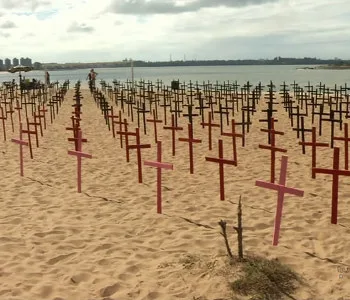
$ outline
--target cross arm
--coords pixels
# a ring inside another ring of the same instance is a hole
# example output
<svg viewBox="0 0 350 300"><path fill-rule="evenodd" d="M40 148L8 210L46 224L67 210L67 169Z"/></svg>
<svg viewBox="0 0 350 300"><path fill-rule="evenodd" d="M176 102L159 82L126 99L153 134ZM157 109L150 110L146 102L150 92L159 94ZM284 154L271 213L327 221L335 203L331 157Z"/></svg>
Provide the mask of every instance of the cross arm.
<svg viewBox="0 0 350 300"><path fill-rule="evenodd" d="M21 140L12 138L11 141L20 145L23 145L28 146L28 142Z"/></svg>
<svg viewBox="0 0 350 300"><path fill-rule="evenodd" d="M128 145L127 148L130 149L136 149L141 148L139 149L151 148L151 145L150 144L147 144L143 145Z"/></svg>
<svg viewBox="0 0 350 300"><path fill-rule="evenodd" d="M300 197L304 195L304 191L293 188L290 188L283 185L257 180L255 185L259 187L267 188L269 189L276 190L276 191L290 194L298 196L300 196Z"/></svg>
<svg viewBox="0 0 350 300"><path fill-rule="evenodd" d="M144 165L151 166L149 167L154 167L164 169L169 169L173 170L173 164L160 162L146 161L144 161Z"/></svg>
<svg viewBox="0 0 350 300"><path fill-rule="evenodd" d="M92 158L92 155L84 153L79 151L69 150L68 153L70 155L74 155L78 157L91 158Z"/></svg>
<svg viewBox="0 0 350 300"><path fill-rule="evenodd" d="M224 159L220 158L217 158L205 157L206 161L213 162L215 162L225 164L233 165L237 166L237 162L233 160Z"/></svg>

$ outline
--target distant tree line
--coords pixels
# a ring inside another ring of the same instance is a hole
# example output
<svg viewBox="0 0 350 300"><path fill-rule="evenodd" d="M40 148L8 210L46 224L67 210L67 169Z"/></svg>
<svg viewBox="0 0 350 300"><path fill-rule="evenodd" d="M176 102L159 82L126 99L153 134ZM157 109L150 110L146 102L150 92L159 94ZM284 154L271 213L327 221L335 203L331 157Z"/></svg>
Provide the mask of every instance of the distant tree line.
<svg viewBox="0 0 350 300"><path fill-rule="evenodd" d="M172 61L155 61L155 62L136 60L135 61L124 59L123 61L115 62L106 62L84 63L66 63L62 64L54 63L34 63L34 68L38 70L44 69L47 70L67 70L78 69L101 68L107 68L130 67L132 62L135 67L160 67L183 66L212 66L235 65L322 65L345 66L350 66L350 60L342 60L337 58L331 59L321 59L308 57L300 58L288 58L276 57L273 59L261 59L255 60L251 59L239 60L190 60L186 61L182 60Z"/></svg>

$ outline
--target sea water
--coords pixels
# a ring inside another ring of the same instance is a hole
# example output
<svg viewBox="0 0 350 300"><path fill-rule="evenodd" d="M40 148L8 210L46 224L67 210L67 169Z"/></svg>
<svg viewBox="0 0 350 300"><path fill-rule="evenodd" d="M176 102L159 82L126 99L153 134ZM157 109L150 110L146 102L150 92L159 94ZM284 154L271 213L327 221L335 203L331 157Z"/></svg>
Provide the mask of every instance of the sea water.
<svg viewBox="0 0 350 300"><path fill-rule="evenodd" d="M134 67L134 77L135 81L142 79L146 81L151 81L154 83L158 80L162 80L163 84L170 85L172 80L179 80L183 82L201 83L210 81L211 83L236 82L242 86L248 81L255 86L260 82L265 85L271 81L275 84L277 89L284 82L291 85L294 81L303 87L309 83L315 86L321 83L333 89L335 85L339 86L350 85L350 70L301 69L306 66L288 65L279 66L263 65L255 66L251 65L249 66L196 66L174 67ZM51 82L59 81L61 84L66 80L70 80L73 84L79 80L84 88L88 86L87 77L90 69L78 69L74 70L67 70L49 71ZM124 81L131 80L131 68L126 68L94 68L98 74L97 81L102 80L108 83L112 84L113 80ZM44 82L45 71L30 71L21 75L28 79L36 79ZM14 78L18 83L19 73L12 74L7 72L0 72L0 81L10 81Z"/></svg>

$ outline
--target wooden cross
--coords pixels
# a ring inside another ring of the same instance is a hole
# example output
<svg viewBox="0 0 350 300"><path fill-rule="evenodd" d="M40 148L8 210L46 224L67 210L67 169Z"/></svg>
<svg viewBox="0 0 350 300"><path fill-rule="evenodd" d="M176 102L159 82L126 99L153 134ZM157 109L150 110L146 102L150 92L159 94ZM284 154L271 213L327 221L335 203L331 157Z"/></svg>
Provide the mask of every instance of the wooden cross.
<svg viewBox="0 0 350 300"><path fill-rule="evenodd" d="M73 155L77 157L77 187L78 193L81 193L82 173L81 171L82 165L82 158L92 158L92 155L88 154L82 152L82 131L80 130L78 130L78 150L69 150L68 153L69 155Z"/></svg>
<svg viewBox="0 0 350 300"><path fill-rule="evenodd" d="M199 139L194 139L193 136L193 131L192 124L189 123L188 126L188 138L179 138L179 141L186 142L190 143L189 144L189 150L190 168L190 174L193 174L194 172L193 154L193 143L199 143L203 142Z"/></svg>
<svg viewBox="0 0 350 300"><path fill-rule="evenodd" d="M31 139L31 135L34 134L36 137L37 147L38 145L38 139L37 128L35 125L35 130L30 130L30 125L33 123L30 123L28 117L27 119L27 129L25 130L22 129L22 132L28 134L28 140L30 152L31 159L33 159L33 155Z"/></svg>
<svg viewBox="0 0 350 300"><path fill-rule="evenodd" d="M294 195L301 197L304 195L304 191L294 188L286 187L287 166L288 160L288 156L282 156L280 176L279 182L278 184L266 182L258 180L256 182L256 186L257 186L269 189L276 190L278 193L277 206L275 220L274 228L273 243L274 247L278 245L279 235L281 223L284 198L284 196L286 193Z"/></svg>
<svg viewBox="0 0 350 300"><path fill-rule="evenodd" d="M217 111L213 112L216 113L220 114L220 125L221 135L223 131L223 115L226 115L227 121L228 119L229 112L228 112L226 107L223 107L221 103L219 105L219 111ZM223 110L226 109L226 111Z"/></svg>
<svg viewBox="0 0 350 300"><path fill-rule="evenodd" d="M184 105L182 106L187 106L188 111L187 114L183 114L184 117L188 117L189 119L189 123L193 124L193 117L198 116L198 114L193 114L193 105L191 104L186 104L188 105Z"/></svg>
<svg viewBox="0 0 350 300"><path fill-rule="evenodd" d="M206 161L214 162L219 163L219 167L220 185L220 200L225 200L224 185L224 164L227 164L237 166L237 162L233 160L224 159L223 156L223 142L220 138L219 141L219 158L217 158L205 157Z"/></svg>
<svg viewBox="0 0 350 300"><path fill-rule="evenodd" d="M22 122L21 117L21 112L22 108L19 101L17 99L16 103L16 107L13 108L16 109L18 112L19 123L20 123Z"/></svg>
<svg viewBox="0 0 350 300"><path fill-rule="evenodd" d="M3 107L0 107L1 112L1 116L0 119L2 120L3 130L4 141L6 141L6 122L5 124L6 116L4 115L4 111Z"/></svg>
<svg viewBox="0 0 350 300"><path fill-rule="evenodd" d="M157 168L157 213L161 214L162 212L162 193L161 189L162 169L174 170L173 169L173 164L167 163L162 162L162 152L161 141L157 141L157 160L156 162L152 161L144 161L144 165Z"/></svg>
<svg viewBox="0 0 350 300"><path fill-rule="evenodd" d="M316 168L316 148L319 147L329 147L329 144L327 143L317 143L316 140L316 127L312 127L312 138L311 142L299 142L299 145L311 146L312 148L312 178L316 178L315 171L314 173L314 168Z"/></svg>
<svg viewBox="0 0 350 300"><path fill-rule="evenodd" d="M161 123L163 122L162 120L158 120L156 117L156 113L154 109L153 110L153 119L149 119L145 120L148 122L152 122L154 125L154 129L155 143L159 142L158 141L157 136L157 123Z"/></svg>
<svg viewBox="0 0 350 300"><path fill-rule="evenodd" d="M297 131L298 133L301 132L302 148L302 153L304 154L306 153L305 148L305 132L312 132L312 129L306 129L305 127L304 116L301 116L301 127L299 128L293 128L293 131Z"/></svg>
<svg viewBox="0 0 350 300"><path fill-rule="evenodd" d="M116 115L114 115L113 106L111 106L110 109L110 114L107 115L107 118L111 120L112 133L113 137L114 139L115 137L115 119L117 119L120 117ZM108 126L109 131L110 130L110 126Z"/></svg>
<svg viewBox="0 0 350 300"><path fill-rule="evenodd" d="M212 123L212 114L209 110L208 115L208 121L207 123L201 122L200 124L204 127L208 126L208 134L209 150L212 150L212 127L215 127L220 128L220 126L221 125Z"/></svg>
<svg viewBox="0 0 350 300"><path fill-rule="evenodd" d="M75 146L75 150L78 151L79 147L79 138L78 134L81 129L76 122L75 124L74 121L75 119L72 115L72 122L73 126L71 127L67 127L66 130L70 130L73 131L73 138L68 138L67 140L70 142L74 142ZM86 138L81 138L81 142L83 143L88 141L87 140Z"/></svg>
<svg viewBox="0 0 350 300"><path fill-rule="evenodd" d="M136 138L136 145L128 145L126 146L127 150L136 149L137 151L138 170L138 177L139 183L142 183L142 168L141 153L141 149L151 148L151 145L149 144L141 144L140 139L140 137L139 128L136 128L136 132L134 133L129 132L129 135L134 135Z"/></svg>
<svg viewBox="0 0 350 300"><path fill-rule="evenodd" d="M143 115L144 134L147 134L146 125L146 119L145 115L148 111L149 112L145 107L145 103L143 101L142 106L142 108L139 107L139 103L137 100L137 105L136 109L137 107L138 119L138 127L140 127L140 113L144 114Z"/></svg>
<svg viewBox="0 0 350 300"><path fill-rule="evenodd" d="M22 135L23 131L22 130L22 123L20 123L20 127L19 134L20 135L19 139L11 139L11 141L15 143L20 145L20 176L24 176L23 152L23 146L28 146L28 142L24 141Z"/></svg>
<svg viewBox="0 0 350 300"><path fill-rule="evenodd" d="M47 127L46 118L46 112L49 111L45 108L45 104L43 104L42 107L42 109L41 109L39 104L38 108L40 119L41 117L44 121L44 127L45 131ZM44 114L41 114L42 113Z"/></svg>
<svg viewBox="0 0 350 300"><path fill-rule="evenodd" d="M119 110L118 121L112 121L113 124L119 124L119 132L122 132L124 121L122 121L122 117L121 112L122 114L121 110ZM120 145L122 149L123 147L123 142L122 135L120 135ZM114 136L115 138L115 134L114 132Z"/></svg>
<svg viewBox="0 0 350 300"><path fill-rule="evenodd" d="M232 137L233 153L233 159L238 165L237 155L236 138L237 137L244 138L244 136L245 135L236 133L235 125L235 121L236 120L232 119L231 124L231 131L232 132L228 133L223 132L222 134L223 136L227 136Z"/></svg>
<svg viewBox="0 0 350 300"><path fill-rule="evenodd" d="M128 123L126 119L123 120L125 121L121 123L124 125L124 131L117 131L117 135L118 134L120 135L120 139L122 140L122 136L125 136L126 154L126 161L128 162L130 161L129 156L129 146L128 148L129 143L128 136L131 135L136 135L136 133L128 132Z"/></svg>
<svg viewBox="0 0 350 300"><path fill-rule="evenodd" d="M198 94L198 98L199 106L195 107L195 109L199 109L200 115L201 115L202 123L200 124L204 123L204 110L208 108L209 108L209 106L205 106L204 103L204 101L202 97L200 96L202 95L200 91ZM203 128L206 126L202 125L202 129Z"/></svg>
<svg viewBox="0 0 350 300"><path fill-rule="evenodd" d="M173 113L172 116L172 122L171 126L164 126L163 129L167 130L171 130L172 132L172 156L175 156L175 132L178 130L183 130L183 128L181 127L176 126L175 121L175 117Z"/></svg>
<svg viewBox="0 0 350 300"><path fill-rule="evenodd" d="M345 167L345 170L348 170L349 166L349 143L350 139L348 131L348 125L346 122L344 125L344 136L342 137L333 137L333 141L334 140L344 141L344 149L345 159L344 163Z"/></svg>
<svg viewBox="0 0 350 300"><path fill-rule="evenodd" d="M271 118L271 126L270 124L271 129L261 129L262 132L268 132L268 133L270 137L270 143L272 143L268 146L264 145L259 145L259 148L264 149L270 150L271 152L271 167L270 182L273 183L275 182L275 166L276 152L287 152L287 150L285 149L280 148L276 147L275 142L275 136L276 134L280 135L284 135L284 132L276 131L274 128L274 118Z"/></svg>
<svg viewBox="0 0 350 300"><path fill-rule="evenodd" d="M325 174L332 175L333 179L332 184L332 204L331 223L333 224L337 224L338 202L338 196L339 180L339 176L350 176L350 171L346 170L340 170L339 167L339 154L340 150L338 147L334 147L333 154L333 169L313 168L313 172L316 173L320 173Z"/></svg>

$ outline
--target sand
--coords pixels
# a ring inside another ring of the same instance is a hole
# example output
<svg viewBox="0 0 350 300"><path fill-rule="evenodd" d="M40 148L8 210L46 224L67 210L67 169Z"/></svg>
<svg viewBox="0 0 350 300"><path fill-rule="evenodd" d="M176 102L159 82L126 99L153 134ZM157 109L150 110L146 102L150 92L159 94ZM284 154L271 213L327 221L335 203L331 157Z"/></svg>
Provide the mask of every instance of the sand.
<svg viewBox="0 0 350 300"><path fill-rule="evenodd" d="M307 155L302 155L296 134L291 130L290 121L281 104L278 107L276 129L284 131L286 135L277 137L277 145L288 150L288 168L287 185L304 190L304 197L286 195L285 200L279 245L272 246L273 225L277 198L277 192L254 186L256 180L269 180L269 151L259 149L258 144L267 144L267 135L259 130L267 126L257 121L266 115L260 111L267 106L261 100L250 131L246 137L246 148L238 144L238 166L225 166L225 201L220 201L219 188L219 168L217 164L205 161L205 156L218 157L219 129L213 129L213 151L208 150L207 130L199 126L199 118L195 122L194 138L202 139L202 143L194 145L194 174L189 174L188 143L176 142L176 156L172 158L170 131L157 129L163 145L163 162L174 163L174 170L164 170L162 176L163 214L156 214L156 169L143 165L143 184L138 183L136 152L131 151L130 162L126 163L125 150L120 148L119 137L114 138L106 125L101 113L87 90L83 90L82 131L88 142L83 144L83 151L92 155L92 159L82 159L82 194L76 192L76 158L67 154L67 150L73 150L73 144L66 140L72 134L64 129L72 124L70 120L73 90L69 89L54 123L48 125L37 149L34 145L34 160L30 159L28 148L24 152L24 177L19 176L19 147L9 139L18 136L18 122L15 116L15 132L11 131L10 122L6 120L8 140L0 142L2 177L0 183L1 199L0 222L0 299L48 299L83 300L112 299L116 300L177 299L231 299L226 272L227 254L218 222L226 219L232 251L236 254L236 234L232 228L237 222L237 205L240 194L243 201L244 253L278 259L299 273L308 285L303 287L294 295L295 299L350 299L350 209L350 177L340 177L338 225L331 225L331 176L321 174L311 180L311 150L307 148ZM141 143L151 143L152 149L142 149L142 160L156 160L156 150L152 125L148 124L148 135L141 134ZM332 149L318 149L318 166L330 168L332 164ZM224 157L232 158L232 146L230 137L224 137ZM187 120L181 117L182 132L177 132L177 137L187 137ZM318 137L318 141L329 142L329 125L325 124L323 137ZM281 153L277 158L276 176L279 176ZM135 120L130 129L134 130L137 124ZM341 166L343 166L343 152L341 152ZM342 135L336 126L336 135Z"/></svg>

